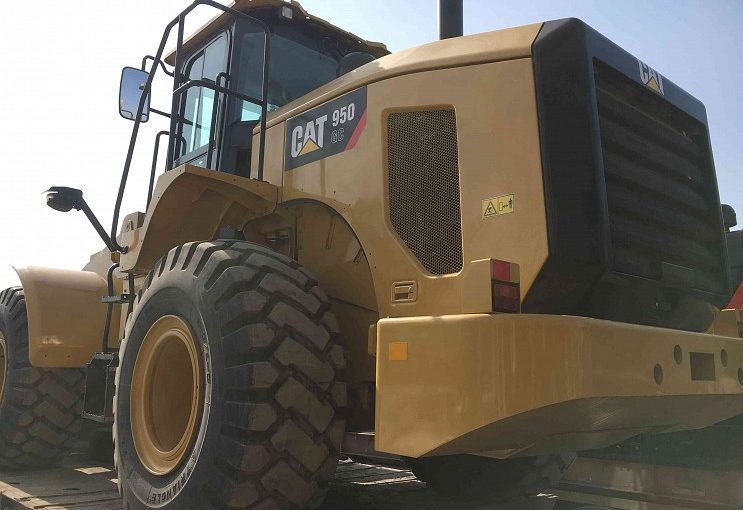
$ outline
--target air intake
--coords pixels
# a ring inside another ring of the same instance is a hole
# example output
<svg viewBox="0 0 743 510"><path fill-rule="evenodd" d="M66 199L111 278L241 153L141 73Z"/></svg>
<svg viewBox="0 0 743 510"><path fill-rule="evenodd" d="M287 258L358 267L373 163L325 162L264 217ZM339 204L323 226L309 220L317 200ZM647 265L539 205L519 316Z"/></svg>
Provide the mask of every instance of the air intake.
<svg viewBox="0 0 743 510"><path fill-rule="evenodd" d="M456 117L453 109L435 109L391 113L388 119L388 151L390 218L394 229L410 250L430 273L439 275L459 272L463 267Z"/></svg>

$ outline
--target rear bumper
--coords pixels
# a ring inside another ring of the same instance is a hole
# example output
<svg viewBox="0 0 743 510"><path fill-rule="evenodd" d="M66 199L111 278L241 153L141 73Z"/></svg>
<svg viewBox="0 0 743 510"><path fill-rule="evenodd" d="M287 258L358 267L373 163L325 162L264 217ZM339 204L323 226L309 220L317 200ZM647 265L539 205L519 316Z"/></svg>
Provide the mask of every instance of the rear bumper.
<svg viewBox="0 0 743 510"><path fill-rule="evenodd" d="M704 427L743 413L743 387L739 380L739 370L743 379L743 340L569 316L514 314L474 314L453 316L382 319L377 326L376 450L412 457L465 453L476 453L500 458L604 447L638 434L667 432Z"/></svg>

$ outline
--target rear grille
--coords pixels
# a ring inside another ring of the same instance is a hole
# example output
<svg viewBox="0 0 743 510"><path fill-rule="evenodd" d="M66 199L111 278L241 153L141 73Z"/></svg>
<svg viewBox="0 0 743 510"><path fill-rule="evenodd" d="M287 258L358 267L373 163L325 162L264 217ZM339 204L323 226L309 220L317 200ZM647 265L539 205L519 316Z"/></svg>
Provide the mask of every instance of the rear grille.
<svg viewBox="0 0 743 510"><path fill-rule="evenodd" d="M657 280L676 279L682 274L685 282L673 282L708 292L725 292L725 268L715 184L705 126L667 102L650 90L634 82L602 62L595 59L595 78L611 238L613 267L615 271Z"/></svg>
<svg viewBox="0 0 743 510"><path fill-rule="evenodd" d="M388 154L390 217L394 229L410 250L430 273L437 275L455 273L461 270L463 265L456 116L453 109L438 109L390 113L388 120Z"/></svg>

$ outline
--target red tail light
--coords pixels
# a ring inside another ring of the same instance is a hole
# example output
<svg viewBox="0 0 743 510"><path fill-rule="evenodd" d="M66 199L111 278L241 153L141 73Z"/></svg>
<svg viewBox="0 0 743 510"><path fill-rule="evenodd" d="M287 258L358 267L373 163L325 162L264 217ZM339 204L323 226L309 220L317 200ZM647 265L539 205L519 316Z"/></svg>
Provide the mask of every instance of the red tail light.
<svg viewBox="0 0 743 510"><path fill-rule="evenodd" d="M492 309L496 312L518 313L520 310L520 290L519 269L518 265L513 263L492 259L491 266Z"/></svg>

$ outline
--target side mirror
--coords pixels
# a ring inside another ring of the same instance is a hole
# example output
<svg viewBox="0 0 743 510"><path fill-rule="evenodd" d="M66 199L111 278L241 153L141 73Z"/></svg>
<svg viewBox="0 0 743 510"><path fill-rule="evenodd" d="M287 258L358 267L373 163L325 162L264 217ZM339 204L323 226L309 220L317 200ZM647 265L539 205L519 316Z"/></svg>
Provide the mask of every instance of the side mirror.
<svg viewBox="0 0 743 510"><path fill-rule="evenodd" d="M729 231L729 230L737 225L737 220L736 213L732 206L726 204L722 204L722 214L723 222L725 229Z"/></svg>
<svg viewBox="0 0 743 510"><path fill-rule="evenodd" d="M73 209L80 210L82 209L83 199L82 191L77 189L65 187L57 187L55 186L44 192L46 195L46 202L49 207L60 212L68 212Z"/></svg>
<svg viewBox="0 0 743 510"><path fill-rule="evenodd" d="M136 115L142 93L148 78L149 74L143 70L130 67L125 67L122 71L120 84L119 107L120 115L127 120L135 120ZM140 119L141 122L147 122L149 117L149 109L150 97L148 96L145 101L142 113Z"/></svg>
<svg viewBox="0 0 743 510"><path fill-rule="evenodd" d="M79 211L82 210L107 247L112 253L117 252L126 253L126 248L118 246L120 245L108 235L88 205L83 197L83 192L79 189L55 186L45 191L46 197L46 202L49 207L60 212L68 212L74 209Z"/></svg>

